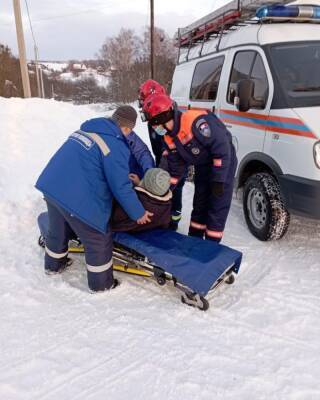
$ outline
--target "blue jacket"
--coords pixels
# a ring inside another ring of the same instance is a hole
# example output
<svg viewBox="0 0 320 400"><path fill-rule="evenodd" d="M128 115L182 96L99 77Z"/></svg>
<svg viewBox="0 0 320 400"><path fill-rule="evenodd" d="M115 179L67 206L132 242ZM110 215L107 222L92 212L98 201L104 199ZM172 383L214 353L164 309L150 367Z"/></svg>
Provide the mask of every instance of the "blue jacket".
<svg viewBox="0 0 320 400"><path fill-rule="evenodd" d="M155 167L155 163L150 151L147 146L139 136L133 131L126 137L131 153L129 164L129 168L131 173L135 173L142 179L147 170Z"/></svg>
<svg viewBox="0 0 320 400"><path fill-rule="evenodd" d="M81 125L81 130L74 132L53 156L37 181L36 186L44 195L78 218L92 227L103 233L107 231L109 218L111 214L113 197L117 200L132 220L136 220L143 216L144 209L137 196L128 177L129 171L128 163L130 152L126 139L117 125L112 120L104 118L96 118L87 121ZM91 138L90 133L96 133L103 141L106 146L104 154L96 142Z"/></svg>

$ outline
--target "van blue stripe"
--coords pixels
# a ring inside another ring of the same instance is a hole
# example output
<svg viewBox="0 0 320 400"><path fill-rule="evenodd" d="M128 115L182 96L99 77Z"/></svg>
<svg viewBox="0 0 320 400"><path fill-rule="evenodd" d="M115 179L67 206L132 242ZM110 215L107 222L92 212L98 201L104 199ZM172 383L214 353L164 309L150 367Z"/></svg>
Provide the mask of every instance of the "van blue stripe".
<svg viewBox="0 0 320 400"><path fill-rule="evenodd" d="M301 131L309 131L309 128L305 125L299 125L299 124L283 122L279 121L265 120L258 119L247 117L237 116L221 112L220 115L219 113L220 118L226 118L240 121L245 122L249 122L254 123L260 125L268 126L277 127L288 129L293 129Z"/></svg>

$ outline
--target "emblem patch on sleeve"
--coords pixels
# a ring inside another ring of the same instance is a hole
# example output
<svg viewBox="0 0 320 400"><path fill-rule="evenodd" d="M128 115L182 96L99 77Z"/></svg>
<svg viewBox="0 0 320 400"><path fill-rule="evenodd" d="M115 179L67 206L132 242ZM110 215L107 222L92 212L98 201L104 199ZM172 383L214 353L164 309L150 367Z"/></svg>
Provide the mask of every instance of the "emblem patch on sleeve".
<svg viewBox="0 0 320 400"><path fill-rule="evenodd" d="M222 167L222 159L213 159L213 165L216 167Z"/></svg>
<svg viewBox="0 0 320 400"><path fill-rule="evenodd" d="M207 138L211 137L211 130L206 120L201 118L198 122L197 120L197 124L196 126L200 133L202 135Z"/></svg>

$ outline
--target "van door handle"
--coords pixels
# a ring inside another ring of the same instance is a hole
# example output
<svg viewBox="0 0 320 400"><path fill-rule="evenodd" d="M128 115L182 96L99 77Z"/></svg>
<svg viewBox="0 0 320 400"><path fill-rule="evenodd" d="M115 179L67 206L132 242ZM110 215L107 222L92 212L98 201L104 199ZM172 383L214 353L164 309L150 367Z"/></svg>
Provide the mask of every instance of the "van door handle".
<svg viewBox="0 0 320 400"><path fill-rule="evenodd" d="M234 125L226 124L225 122L225 126L228 128L232 128L233 126Z"/></svg>

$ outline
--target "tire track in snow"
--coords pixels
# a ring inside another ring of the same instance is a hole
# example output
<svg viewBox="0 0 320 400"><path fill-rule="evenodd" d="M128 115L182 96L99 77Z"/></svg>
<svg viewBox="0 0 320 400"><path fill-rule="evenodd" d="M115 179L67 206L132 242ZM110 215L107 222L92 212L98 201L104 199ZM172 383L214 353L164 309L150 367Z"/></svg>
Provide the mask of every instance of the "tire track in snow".
<svg viewBox="0 0 320 400"><path fill-rule="evenodd" d="M89 380L88 378L92 373L96 376L100 369L102 368L111 361L119 358L119 356L127 353L129 349L135 346L131 345L131 347L119 352L114 355L109 356L104 358L98 362L90 366L90 368L85 369L81 372L75 375L71 376L63 380L56 385L51 389L45 393L36 398L39 400L43 400L47 399L63 390L66 386L71 385L80 380L88 382ZM141 362L146 358L146 354L144 352L142 355L129 365L126 367L121 368L121 374L124 375L138 366L143 364ZM82 392L78 395L73 395L72 398L73 400L82 398L87 395ZM112 380L112 378L119 375L119 371L108 375L108 379ZM85 391L87 392L93 387L98 387L95 379L95 384L89 387L89 389Z"/></svg>

